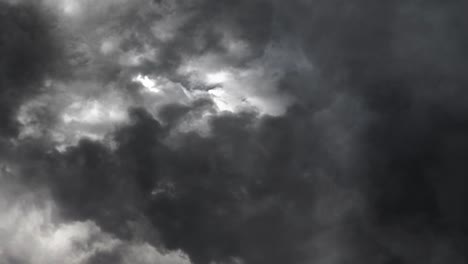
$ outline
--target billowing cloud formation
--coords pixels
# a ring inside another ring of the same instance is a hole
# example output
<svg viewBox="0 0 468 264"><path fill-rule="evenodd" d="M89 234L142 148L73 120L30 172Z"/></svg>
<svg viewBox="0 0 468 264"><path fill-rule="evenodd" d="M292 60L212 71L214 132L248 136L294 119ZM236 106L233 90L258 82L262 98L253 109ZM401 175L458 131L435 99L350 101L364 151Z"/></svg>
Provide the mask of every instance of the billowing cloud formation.
<svg viewBox="0 0 468 264"><path fill-rule="evenodd" d="M467 262L466 187L467 128L465 83L467 18L462 12L468 7L463 1L399 1L380 4L370 0L286 1L252 0L241 1L195 0L166 1L135 0L96 1L80 0L44 0L36 1L1 1L0 61L1 139L2 183L0 190L0 263L193 263L197 264L346 263L463 263Z"/></svg>
<svg viewBox="0 0 468 264"><path fill-rule="evenodd" d="M60 215L60 211L44 190L33 192L27 190L15 181L16 171L3 163L0 180L1 185L0 224L0 263L30 263L34 264L73 263L77 264L94 263L101 263L103 259L113 259L113 263L125 263L144 264L158 262L176 264L190 264L188 257L178 251L170 252L161 252L147 243L135 241L122 241L104 232L91 220L66 222Z"/></svg>

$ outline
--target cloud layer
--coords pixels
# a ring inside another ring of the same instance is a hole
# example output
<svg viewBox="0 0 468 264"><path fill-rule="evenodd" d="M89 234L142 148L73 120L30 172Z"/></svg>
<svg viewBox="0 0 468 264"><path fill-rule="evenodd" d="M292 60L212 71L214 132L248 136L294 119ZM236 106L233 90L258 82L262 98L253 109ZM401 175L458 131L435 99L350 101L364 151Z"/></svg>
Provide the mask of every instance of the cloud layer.
<svg viewBox="0 0 468 264"><path fill-rule="evenodd" d="M110 263L192 263L196 264L347 263L465 263L467 259L466 161L467 154L466 77L466 4L462 1L398 1L383 3L367 0L288 1L140 0L40 0L1 0L0 11L0 264L77 263L81 264Z"/></svg>

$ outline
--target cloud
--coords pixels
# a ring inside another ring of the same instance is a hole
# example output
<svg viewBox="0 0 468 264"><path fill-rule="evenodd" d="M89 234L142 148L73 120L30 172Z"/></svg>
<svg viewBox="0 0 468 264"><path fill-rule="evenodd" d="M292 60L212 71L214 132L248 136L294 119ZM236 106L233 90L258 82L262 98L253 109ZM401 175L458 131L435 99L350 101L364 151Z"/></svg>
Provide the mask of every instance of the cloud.
<svg viewBox="0 0 468 264"><path fill-rule="evenodd" d="M60 215L60 210L46 192L42 191L31 192L15 181L14 176L16 172L11 170L7 165L3 164L3 169L0 180L2 184L0 195L2 202L0 206L1 211L0 218L0 263L4 264L16 263L39 264L67 263L82 264L96 263L105 256L111 256L118 261L112 263L121 263L144 264L157 262L175 264L189 264L190 260L183 252L177 251L172 252L159 250L148 244L135 241L123 241L116 238L111 234L103 232L100 227L90 220L82 221L66 221Z"/></svg>
<svg viewBox="0 0 468 264"><path fill-rule="evenodd" d="M0 92L1 108L0 121L2 124L0 131L2 135L15 135L17 132L17 124L15 121L15 113L22 102L37 93L38 93L43 81L54 72L55 67L60 54L60 43L55 34L54 24L45 17L46 13L39 9L33 4L20 4L12 5L2 1L0 4L1 13L0 11L0 37L2 44L0 47L0 56L3 58L0 62Z"/></svg>
<svg viewBox="0 0 468 264"><path fill-rule="evenodd" d="M43 263L83 261L91 263L343 263L464 263L466 259L465 165L466 151L465 33L464 2L415 1L380 3L365 0L343 1L219 1L203 0L181 1L101 1L95 5L86 0L44 0L40 5L2 3L1 26L11 35L0 49L8 57L0 62L3 71L0 93L6 110L0 115L10 132L1 137L1 157L15 172L15 182L26 194L44 189L49 196L16 202L13 185L3 188L0 196L5 195L2 236L12 243L0 248L7 262L32 261L40 255ZM59 27L56 33L38 8L48 8ZM60 70L52 67L55 56L60 57ZM63 45L63 53L54 51L57 44ZM53 244L61 244L58 251L51 250Z"/></svg>
<svg viewBox="0 0 468 264"><path fill-rule="evenodd" d="M293 99L278 91L279 80L289 66L279 62L274 66L270 61L285 60L274 55L284 51L271 49L262 55L270 40L271 4L265 1L243 2L224 6L208 1L178 1L174 2L141 0L137 1L103 1L95 5L86 0L44 0L41 5L56 16L64 46L60 73L47 80L47 91L26 103L23 109L40 104L43 112L53 113L47 125L49 132L43 133L22 121L35 119L25 116L25 111L18 113L17 120L21 119L22 138L40 134L61 146L75 144L79 138L101 139L111 132L114 125L101 125L97 128L92 128L85 122L63 122L63 116L69 117L72 106L91 104L105 97L119 97L118 107L113 112L124 112L130 107L143 107L156 116L161 108L172 103L189 105L197 100L205 98L213 100L219 111L232 111L236 112L255 109L263 114L281 115ZM205 77L212 75L217 68L227 68L234 77L224 84L213 84ZM245 17L244 12L259 12L255 17ZM256 26L248 29L245 25L256 19ZM208 91L212 85L219 85L216 90ZM150 95L149 91L164 91L158 94ZM140 84L143 89L134 88Z"/></svg>
<svg viewBox="0 0 468 264"><path fill-rule="evenodd" d="M364 204L359 199L359 194L351 190L339 192L333 187L325 191L336 179L325 179L335 171L350 167L347 154L342 157L332 154L344 147L339 144L332 145L346 130L350 133L350 128L334 127L335 136L326 136L331 130L317 130L327 122L333 122L329 113L318 112L309 120L310 112L297 109L282 117L266 117L258 119L255 114L227 114L210 119L210 132L206 137L192 132L178 132L174 136L172 126L178 123L167 122L164 126L150 114L141 109L132 111L130 125L122 127L114 136L116 147L112 151L100 142L84 141L62 153L53 153L43 158L35 159L44 163L41 167L46 168L44 180L58 206L64 210L65 216L82 221L90 218L105 231L115 234L122 239L135 236L129 223L142 216L149 222L149 227L157 233L158 241L171 250L184 250L196 264L212 261L227 262L237 259L245 262L269 263L273 261L300 262L307 256L305 248L315 225L354 222L350 216L358 214ZM336 111L349 112L347 99L336 103ZM313 206L333 208L334 213L315 211ZM315 137L308 137L308 131L315 131ZM170 137L174 145L166 142ZM350 202L342 205L345 199Z"/></svg>
<svg viewBox="0 0 468 264"><path fill-rule="evenodd" d="M82 222L62 222L58 216L55 204L42 192L33 192L26 190L12 179L13 174L9 174L4 170L1 177L1 200L2 198L0 221L0 255L1 263L29 263L33 264L50 263L85 263L98 252L111 250L117 242L108 235L102 233L98 227L90 221Z"/></svg>

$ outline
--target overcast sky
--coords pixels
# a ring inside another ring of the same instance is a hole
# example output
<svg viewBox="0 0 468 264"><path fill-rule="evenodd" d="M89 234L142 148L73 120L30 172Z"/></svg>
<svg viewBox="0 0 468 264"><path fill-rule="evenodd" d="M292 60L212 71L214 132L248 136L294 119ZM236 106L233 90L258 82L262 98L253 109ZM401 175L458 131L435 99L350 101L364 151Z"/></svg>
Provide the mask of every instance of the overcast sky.
<svg viewBox="0 0 468 264"><path fill-rule="evenodd" d="M379 264L460 264L468 262L468 147L468 22L466 1L406 0L385 1L365 0L0 0L0 264Z"/></svg>

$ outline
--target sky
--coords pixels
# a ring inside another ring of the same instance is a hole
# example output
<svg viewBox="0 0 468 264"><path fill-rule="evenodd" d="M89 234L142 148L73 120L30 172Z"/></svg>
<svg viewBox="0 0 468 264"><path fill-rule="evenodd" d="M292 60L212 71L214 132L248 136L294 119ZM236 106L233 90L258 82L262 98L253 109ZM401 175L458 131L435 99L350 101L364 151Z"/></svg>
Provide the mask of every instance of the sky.
<svg viewBox="0 0 468 264"><path fill-rule="evenodd" d="M460 264L468 262L468 177L468 76L468 37L465 1L407 0L385 1L349 0L0 0L0 264L395 264Z"/></svg>

